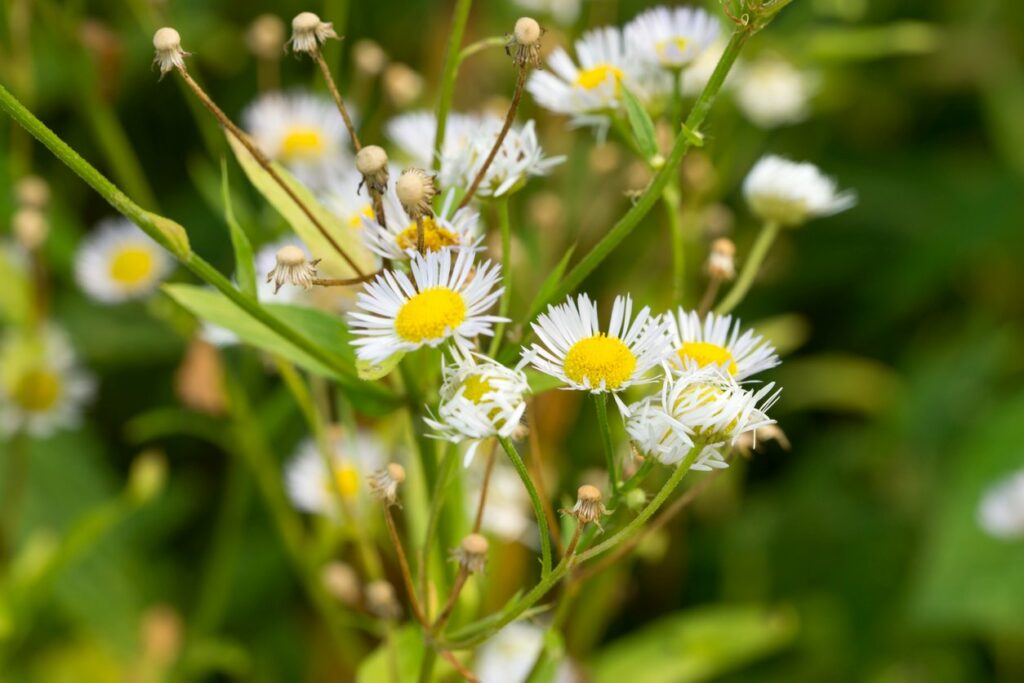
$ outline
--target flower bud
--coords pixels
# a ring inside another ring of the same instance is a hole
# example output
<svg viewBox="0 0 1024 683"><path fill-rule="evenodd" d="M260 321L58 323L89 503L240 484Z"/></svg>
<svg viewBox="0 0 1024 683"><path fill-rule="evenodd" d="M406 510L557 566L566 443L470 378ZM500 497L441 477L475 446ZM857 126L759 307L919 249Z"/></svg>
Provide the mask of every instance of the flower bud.
<svg viewBox="0 0 1024 683"><path fill-rule="evenodd" d="M384 149L376 145L368 145L361 148L356 157L356 165L357 169L363 177L365 183L373 192L382 193L386 191L389 178L388 163L388 156Z"/></svg>
<svg viewBox="0 0 1024 683"><path fill-rule="evenodd" d="M593 522L600 528L600 518L609 512L602 502L602 495L599 489L593 485L585 484L578 488L578 494L576 503L572 509L567 513L576 518L580 526Z"/></svg>
<svg viewBox="0 0 1024 683"><path fill-rule="evenodd" d="M251 23L246 34L246 41L250 51L259 59L268 60L277 60L281 54L285 40L286 30L284 22L276 15L268 13L259 16Z"/></svg>
<svg viewBox="0 0 1024 683"><path fill-rule="evenodd" d="M44 209L48 205L50 197L50 189L47 181L39 176L33 175L28 175L21 178L15 185L15 195L18 203L24 208Z"/></svg>
<svg viewBox="0 0 1024 683"><path fill-rule="evenodd" d="M540 39L545 31L536 20L530 17L521 17L516 21L512 35L506 35L506 53L513 58L514 63L522 68L528 65L539 66Z"/></svg>
<svg viewBox="0 0 1024 683"><path fill-rule="evenodd" d="M359 602L361 589L359 578L354 569L346 563L338 561L334 561L325 565L321 572L321 579L324 586L329 593L343 604L351 606Z"/></svg>
<svg viewBox="0 0 1024 683"><path fill-rule="evenodd" d="M293 33L288 45L294 52L311 54L319 50L319 46L329 39L338 38L331 22L322 22L318 16L311 12L302 12L295 17L292 22Z"/></svg>
<svg viewBox="0 0 1024 683"><path fill-rule="evenodd" d="M725 281L731 280L736 276L735 265L735 246L731 239L725 238L719 238L712 242L706 267L709 276L713 279Z"/></svg>
<svg viewBox="0 0 1024 683"><path fill-rule="evenodd" d="M308 290L312 287L312 281L317 275L316 266L321 260L307 261L305 252L299 247L294 245L286 245L279 250L276 255L276 266L267 274L266 283L274 282L275 286L274 293L276 294L285 283L301 287Z"/></svg>
<svg viewBox="0 0 1024 683"><path fill-rule="evenodd" d="M406 474L404 467L396 463L390 463L370 476L369 485L371 492L379 499L388 505L394 505L397 501L397 490L399 485L405 481Z"/></svg>
<svg viewBox="0 0 1024 683"><path fill-rule="evenodd" d="M377 580L370 583L366 588L365 595L367 607L371 613L383 619L397 619L401 614L401 608L399 604L392 584L385 580Z"/></svg>
<svg viewBox="0 0 1024 683"><path fill-rule="evenodd" d="M164 27L156 31L153 40L153 45L156 51L154 62L158 67L162 76L175 68L184 69L184 57L190 55L181 48L181 36L174 28Z"/></svg>
<svg viewBox="0 0 1024 683"><path fill-rule="evenodd" d="M458 548L453 551L453 559L464 569L470 573L477 573L482 572L485 566L489 543L483 535L473 532L465 537Z"/></svg>
<svg viewBox="0 0 1024 683"><path fill-rule="evenodd" d="M46 240L49 230L49 225L46 217L38 208L22 208L16 212L12 219L12 229L19 244L28 251L33 251L39 248Z"/></svg>
<svg viewBox="0 0 1024 683"><path fill-rule="evenodd" d="M396 193L401 204L413 220L428 216L433 216L432 201L438 190L435 177L418 167L404 170L396 184Z"/></svg>
<svg viewBox="0 0 1024 683"><path fill-rule="evenodd" d="M405 64L395 63L386 67L383 76L383 83L385 91L393 104L400 109L407 107L417 100L422 94L424 87L423 78L415 71Z"/></svg>
<svg viewBox="0 0 1024 683"><path fill-rule="evenodd" d="M370 77L378 77L386 67L389 61L387 54L378 43L369 39L359 39L353 46L352 56L356 69L361 73Z"/></svg>

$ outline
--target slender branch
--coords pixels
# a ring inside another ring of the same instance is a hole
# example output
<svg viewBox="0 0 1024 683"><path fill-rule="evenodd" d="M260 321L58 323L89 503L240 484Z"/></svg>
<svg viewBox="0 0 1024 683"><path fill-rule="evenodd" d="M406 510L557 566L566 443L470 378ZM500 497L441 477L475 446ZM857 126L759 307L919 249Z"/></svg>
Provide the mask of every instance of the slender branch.
<svg viewBox="0 0 1024 683"><path fill-rule="evenodd" d="M496 47L504 47L508 41L507 37L503 36L494 36L482 39L465 47L459 52L458 61L460 65L464 61L475 54L489 48Z"/></svg>
<svg viewBox="0 0 1024 683"><path fill-rule="evenodd" d="M353 278L312 278L312 285L327 287L340 286L349 286L364 283L371 280L380 274L384 272L383 268L368 274Z"/></svg>
<svg viewBox="0 0 1024 683"><path fill-rule="evenodd" d="M593 394L596 412L609 479L613 495L618 494L620 486L619 468L615 456L608 417L607 398L607 393L602 392Z"/></svg>
<svg viewBox="0 0 1024 683"><path fill-rule="evenodd" d="M540 535L542 560L542 577L548 576L551 572L551 553L549 531L545 514L537 491L522 460L511 441L504 437L498 437L501 444L527 489L532 504Z"/></svg>
<svg viewBox="0 0 1024 683"><path fill-rule="evenodd" d="M468 190L460 202L457 208L461 209L469 204L501 147L513 123L518 106L521 100L527 74L529 70L526 64L518 67L518 75L512 100L503 125L488 155L478 171Z"/></svg>
<svg viewBox="0 0 1024 683"><path fill-rule="evenodd" d="M778 234L780 227L777 222L767 222L761 229L741 270L735 283L721 302L714 310L719 314L726 314L732 311L743 299L749 290L769 251Z"/></svg>
<svg viewBox="0 0 1024 683"><path fill-rule="evenodd" d="M487 456L487 461L484 474L472 531L478 534L482 525L486 501L489 490L489 485L496 459L495 454L498 442L493 440L490 451Z"/></svg>
<svg viewBox="0 0 1024 683"><path fill-rule="evenodd" d="M459 596L469 576L469 572L465 566L461 566L452 586L445 604L431 628L431 633L439 633L444 627L453 612Z"/></svg>
<svg viewBox="0 0 1024 683"><path fill-rule="evenodd" d="M312 57L319 67L329 91L343 119L351 140L354 149L357 153L362 147L352 120L347 108L337 88L325 59L319 48L315 47L311 52Z"/></svg>
<svg viewBox="0 0 1024 683"><path fill-rule="evenodd" d="M425 629L429 629L429 623L421 608L413 582L409 564L394 521L390 505L384 504L384 511L385 519L389 535L396 552L404 585L407 593L411 608L417 620Z"/></svg>
<svg viewBox="0 0 1024 683"><path fill-rule="evenodd" d="M716 276L711 276L706 289L703 295L697 310L699 317L704 318L711 309L717 297L723 279Z"/></svg>
<svg viewBox="0 0 1024 683"><path fill-rule="evenodd" d="M433 479L428 481L428 485L433 484L429 489L431 493L431 500L425 536L423 543L419 550L418 563L418 575L421 594L425 603L429 605L428 598L428 592L430 561L430 550L438 531L449 475L457 459L456 450L450 446L446 451L440 467L440 472L435 474Z"/></svg>
<svg viewBox="0 0 1024 683"><path fill-rule="evenodd" d="M559 522L555 510L550 501L550 497L546 489L542 463L543 455L538 432L538 421L536 417L536 399L532 397L529 401L528 410L532 417L529 430L529 440L531 457L528 463L533 477L536 482L550 527L554 545L558 547L562 547L562 540Z"/></svg>
<svg viewBox="0 0 1024 683"><path fill-rule="evenodd" d="M512 285L511 256L511 227L509 213L509 203L507 195L496 199L495 206L501 233L502 255L502 264L503 290L499 305L499 316L503 318L507 317L511 305ZM488 355L495 357L503 340L506 324L503 320L497 324L491 342Z"/></svg>
<svg viewBox="0 0 1024 683"><path fill-rule="evenodd" d="M423 216L421 215L417 215L416 220L417 250L421 255L425 253L425 234Z"/></svg>
<svg viewBox="0 0 1024 683"><path fill-rule="evenodd" d="M441 650L440 653L442 657L446 659L465 680L469 683L480 683L479 679L468 669L448 650Z"/></svg>
<svg viewBox="0 0 1024 683"><path fill-rule="evenodd" d="M447 126L447 118L452 104L456 77L460 60L459 47L462 41L473 0L457 0L453 13L452 25L449 34L449 39L446 49L445 60L441 82L441 88L437 114L437 126L435 136L433 170L440 171L441 153L445 139Z"/></svg>

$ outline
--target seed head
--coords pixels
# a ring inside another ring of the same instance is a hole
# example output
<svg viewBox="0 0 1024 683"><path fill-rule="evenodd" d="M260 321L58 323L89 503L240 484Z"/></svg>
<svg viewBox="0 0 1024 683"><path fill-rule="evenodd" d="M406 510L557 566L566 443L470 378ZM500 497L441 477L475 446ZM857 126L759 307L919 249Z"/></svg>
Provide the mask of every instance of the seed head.
<svg viewBox="0 0 1024 683"><path fill-rule="evenodd" d="M181 36L174 28L164 27L157 30L152 41L156 52L154 62L158 66L162 77L175 68L184 69L184 58L190 54L184 51L181 46Z"/></svg>
<svg viewBox="0 0 1024 683"><path fill-rule="evenodd" d="M294 245L286 245L279 250L276 255L276 266L267 274L266 283L275 282L275 295L285 283L301 287L308 290L312 287L312 281L317 275L316 266L321 260L307 261L305 253L302 249Z"/></svg>
<svg viewBox="0 0 1024 683"><path fill-rule="evenodd" d="M719 238L712 242L706 267L709 276L714 279L726 281L733 279L736 275L734 258L735 254L735 245L729 238Z"/></svg>
<svg viewBox="0 0 1024 683"><path fill-rule="evenodd" d="M383 619L397 619L401 614L401 608L397 600L394 588L387 580L376 580L367 585L365 593L367 608L375 615Z"/></svg>
<svg viewBox="0 0 1024 683"><path fill-rule="evenodd" d="M388 506L397 504L397 487L405 481L406 475L404 467L396 463L390 463L370 476L369 485L371 492Z"/></svg>
<svg viewBox="0 0 1024 683"><path fill-rule="evenodd" d="M485 537L477 533L472 533L465 537L458 548L454 550L452 554L453 558L459 565L470 573L481 573L485 567L489 543Z"/></svg>
<svg viewBox="0 0 1024 683"><path fill-rule="evenodd" d="M321 572L321 581L329 593L345 605L353 605L359 602L360 594L360 582L357 573L350 565L339 561L332 561L324 566Z"/></svg>
<svg viewBox="0 0 1024 683"><path fill-rule="evenodd" d="M372 77L379 76L388 64L388 56L378 43L369 39L359 39L353 46L352 56L357 70L364 75Z"/></svg>
<svg viewBox="0 0 1024 683"><path fill-rule="evenodd" d="M400 202L411 218L416 219L434 215L431 203L438 190L435 177L422 169L411 168L404 170L396 184L396 192Z"/></svg>
<svg viewBox="0 0 1024 683"><path fill-rule="evenodd" d="M251 52L257 57L264 60L276 60L282 52L286 34L286 27L283 21L276 15L267 13L259 16L251 23L246 36L247 44Z"/></svg>
<svg viewBox="0 0 1024 683"><path fill-rule="evenodd" d="M12 229L19 244L27 251L34 251L44 243L48 235L49 225L46 217L39 209L27 207L18 210L12 220Z"/></svg>
<svg viewBox="0 0 1024 683"><path fill-rule="evenodd" d="M540 40L545 31L536 20L530 17L521 17L516 22L513 33L506 35L506 53L513 58L514 63L520 67L533 66L540 67Z"/></svg>
<svg viewBox="0 0 1024 683"><path fill-rule="evenodd" d="M572 509L565 512L576 518L581 526L593 521L600 529L600 520L602 516L610 512L604 505L602 501L602 495L599 489L592 485L586 484L578 487L578 495L576 503Z"/></svg>
<svg viewBox="0 0 1024 683"><path fill-rule="evenodd" d="M394 105L400 109L407 107L417 100L423 92L424 86L424 80L419 74L407 65L400 63L396 63L388 65L383 74L383 83L385 91Z"/></svg>
<svg viewBox="0 0 1024 683"><path fill-rule="evenodd" d="M356 165L357 169L363 177L364 182L372 192L381 193L386 191L389 178L388 165L388 156L384 149L376 145L368 145L361 148L356 157Z"/></svg>
<svg viewBox="0 0 1024 683"><path fill-rule="evenodd" d="M44 209L48 204L50 197L50 190L47 181L40 177L35 175L28 175L20 179L15 186L15 195L18 203L25 208L29 208Z"/></svg>
<svg viewBox="0 0 1024 683"><path fill-rule="evenodd" d="M318 16L311 12L302 12L295 17L292 22L293 33L288 45L295 52L312 54L318 50L320 45L330 39L337 39L338 37L331 22L322 22Z"/></svg>

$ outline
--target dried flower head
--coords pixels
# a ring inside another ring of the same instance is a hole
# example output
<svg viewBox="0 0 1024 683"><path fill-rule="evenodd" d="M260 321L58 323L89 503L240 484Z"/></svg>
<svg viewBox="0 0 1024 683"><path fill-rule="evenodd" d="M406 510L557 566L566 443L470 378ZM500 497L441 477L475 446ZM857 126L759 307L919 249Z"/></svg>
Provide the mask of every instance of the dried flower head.
<svg viewBox="0 0 1024 683"><path fill-rule="evenodd" d="M709 276L714 279L726 281L732 280L736 276L735 265L735 244L729 238L720 238L712 242L706 268Z"/></svg>
<svg viewBox="0 0 1024 683"><path fill-rule="evenodd" d="M401 614L401 608L398 602L394 588L391 583L383 579L374 581L367 585L365 592L366 605L370 612L382 619L397 619Z"/></svg>
<svg viewBox="0 0 1024 683"><path fill-rule="evenodd" d="M276 266L267 274L266 283L274 282L276 294L285 283L300 287L309 290L312 286L312 280L317 276L316 266L321 260L307 261L305 252L301 248L294 245L287 245L278 250L276 257Z"/></svg>
<svg viewBox="0 0 1024 683"><path fill-rule="evenodd" d="M366 145L357 153L355 162L358 171L363 176L363 181L372 192L381 193L386 191L389 178L388 163L388 155L384 149L376 145Z"/></svg>
<svg viewBox="0 0 1024 683"><path fill-rule="evenodd" d="M47 238L49 231L49 225L46 217L39 209L29 207L18 210L12 218L12 230L19 244L28 251L33 251L40 247Z"/></svg>
<svg viewBox="0 0 1024 683"><path fill-rule="evenodd" d="M599 489L593 485L585 484L578 488L577 500L572 509L564 512L576 518L580 526L593 522L600 528L600 520L602 516L610 512L602 502L602 495Z"/></svg>
<svg viewBox="0 0 1024 683"><path fill-rule="evenodd" d="M489 546L487 539L482 534L473 533L466 536L462 541L459 547L452 551L452 557L461 567L470 573L479 573L484 570L486 563L486 558Z"/></svg>
<svg viewBox="0 0 1024 683"><path fill-rule="evenodd" d="M530 17L521 17L516 22L513 33L506 35L506 54L512 57L515 64L520 67L532 66L540 68L540 40L545 31L536 20Z"/></svg>
<svg viewBox="0 0 1024 683"><path fill-rule="evenodd" d="M267 13L259 16L251 23L246 34L246 41L250 51L257 57L264 60L274 60L278 59L283 49L286 33L286 27L284 23L277 15Z"/></svg>
<svg viewBox="0 0 1024 683"><path fill-rule="evenodd" d="M424 86L424 80L422 76L407 65L400 63L395 63L387 66L383 75L383 81L384 89L392 103L399 109L404 109L417 100L423 92Z"/></svg>
<svg viewBox="0 0 1024 683"><path fill-rule="evenodd" d="M49 186L46 180L36 175L28 175L21 178L15 185L15 196L18 204L25 208L30 208L43 209L48 205L50 197L50 191Z"/></svg>
<svg viewBox="0 0 1024 683"><path fill-rule="evenodd" d="M321 580L328 593L345 605L353 605L359 602L361 589L359 577L355 570L345 562L333 561L325 565L321 571Z"/></svg>
<svg viewBox="0 0 1024 683"><path fill-rule="evenodd" d="M297 53L307 53L312 54L319 50L319 46L329 39L338 38L331 22L324 22L315 14L311 12L302 12L293 19L292 26L293 32L287 46Z"/></svg>
<svg viewBox="0 0 1024 683"><path fill-rule="evenodd" d="M416 220L434 214L431 202L438 191L435 177L422 169L416 168L411 168L403 171L396 184L396 193L400 202L410 217Z"/></svg>
<svg viewBox="0 0 1024 683"><path fill-rule="evenodd" d="M374 77L379 76L386 67L389 60L387 54L377 42L366 38L356 41L353 46L352 55L356 69L361 73L367 76Z"/></svg>
<svg viewBox="0 0 1024 683"><path fill-rule="evenodd" d="M404 467L396 463L390 463L385 467L379 470L372 475L369 481L370 490L376 497L388 505L393 505L397 503L397 490L399 485L405 481L406 475Z"/></svg>
<svg viewBox="0 0 1024 683"><path fill-rule="evenodd" d="M158 67L161 73L161 78L173 69L184 69L184 58L190 54L184 51L181 46L181 36L174 28L164 27L157 30L152 41L155 49L155 57L154 62Z"/></svg>

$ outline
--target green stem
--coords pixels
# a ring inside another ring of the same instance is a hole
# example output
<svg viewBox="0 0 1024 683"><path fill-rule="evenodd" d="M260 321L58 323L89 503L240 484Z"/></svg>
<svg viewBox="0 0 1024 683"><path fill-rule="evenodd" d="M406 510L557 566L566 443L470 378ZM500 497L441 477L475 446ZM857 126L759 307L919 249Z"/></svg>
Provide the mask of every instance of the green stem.
<svg viewBox="0 0 1024 683"><path fill-rule="evenodd" d="M511 250L511 228L509 214L509 207L508 194L495 199L495 207L498 217L501 233L502 255L502 272L504 288L499 305L499 317L507 317L510 309L512 290ZM495 357L501 345L506 327L506 322L497 323L488 353L491 357Z"/></svg>
<svg viewBox="0 0 1024 683"><path fill-rule="evenodd" d="M428 586L429 580L430 554L436 538L441 546L442 557L444 552L444 542L437 533L446 495L447 483L453 469L457 464L457 448L447 448L440 466L440 471L434 487L431 491L431 502L425 536L419 554L419 588L424 609L429 613L428 599L429 595Z"/></svg>
<svg viewBox="0 0 1024 683"><path fill-rule="evenodd" d="M769 251L778 234L780 227L777 222L767 222L763 226L756 239L735 283L728 293L715 309L716 313L722 315L729 313L741 302L749 290Z"/></svg>
<svg viewBox="0 0 1024 683"><path fill-rule="evenodd" d="M418 679L419 683L430 683L433 676L433 672L437 657L437 653L434 647L429 646L424 649L423 660L422 658Z"/></svg>
<svg viewBox="0 0 1024 683"><path fill-rule="evenodd" d="M680 199L678 190L674 184L670 184L665 187L662 197L671 232L673 267L673 273L672 300L675 305L681 304L685 288L686 267L685 258L685 232L680 213Z"/></svg>
<svg viewBox="0 0 1024 683"><path fill-rule="evenodd" d="M452 104L456 77L460 60L460 47L473 0L457 0L453 14L453 18L446 53L441 85L441 89L437 114L437 126L435 138L435 152L433 166L433 170L440 171L441 151L445 138L447 123L447 117Z"/></svg>
<svg viewBox="0 0 1024 683"><path fill-rule="evenodd" d="M542 578L551 575L551 552L549 531L542 503L536 488L529 475L524 462L509 439L505 437L498 437L502 446L519 475L528 492L537 522L540 535L542 559Z"/></svg>
<svg viewBox="0 0 1024 683"><path fill-rule="evenodd" d="M469 45L461 50L458 57L459 66L464 61L475 54L486 49L494 47L504 47L508 40L503 36L492 36L478 41Z"/></svg>
<svg viewBox="0 0 1024 683"><path fill-rule="evenodd" d="M0 562L13 556L16 543L20 516L19 514L28 476L29 455L28 450L28 436L18 433L8 443L9 447L4 450L7 461L4 473L3 486L2 513L0 517Z"/></svg>
<svg viewBox="0 0 1024 683"><path fill-rule="evenodd" d="M610 427L608 419L607 393L594 393L593 396L607 469L613 495L618 494L620 486L619 468L616 461Z"/></svg>

